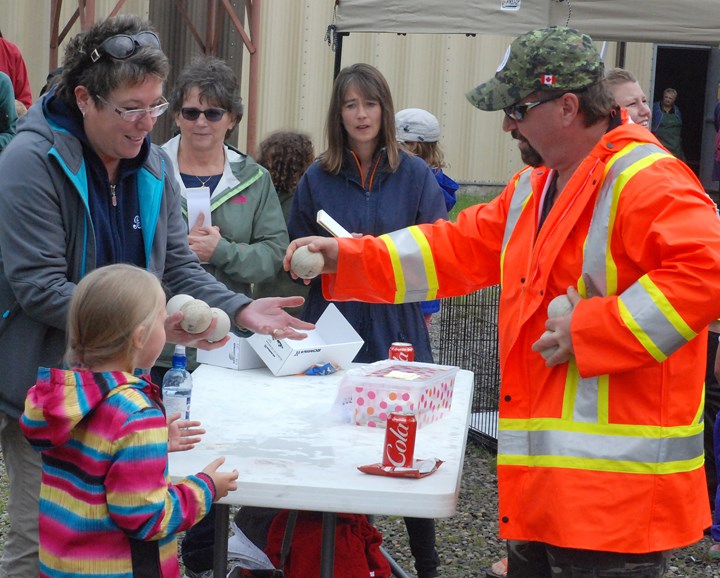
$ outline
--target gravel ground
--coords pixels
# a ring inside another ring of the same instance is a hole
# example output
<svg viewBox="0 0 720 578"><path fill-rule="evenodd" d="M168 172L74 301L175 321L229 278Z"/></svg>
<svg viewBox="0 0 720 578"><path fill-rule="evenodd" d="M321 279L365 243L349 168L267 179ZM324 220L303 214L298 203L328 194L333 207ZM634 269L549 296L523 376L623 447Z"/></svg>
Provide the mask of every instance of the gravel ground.
<svg viewBox="0 0 720 578"><path fill-rule="evenodd" d="M437 548L442 562L441 573L442 578L483 578L491 564L504 555L504 543L498 537L496 477L495 472L495 455L480 445L470 440L467 447L457 513L453 518L437 521ZM709 561L705 556L711 541L707 536L695 545L675 551L665 578L720 578L720 563ZM386 549L390 552L410 576L414 576L412 563L407 544L407 538L402 519L378 517L376 524L383 534Z"/></svg>
<svg viewBox="0 0 720 578"><path fill-rule="evenodd" d="M466 450L461 487L456 515L452 518L437 520L437 548L442 562L441 571L442 578L483 578L491 564L504 555L504 543L498 537L496 477L495 470L496 459L494 454L483 446L470 439ZM705 556L711 542L707 535L703 540L689 547L675 551L666 578L720 578L720 562L709 561ZM384 546L410 577L415 575L403 518L378 516L375 523L384 536ZM5 509L8 490L3 462L0 458L0 547L4 544L9 523ZM437 360L438 320L434 320L430 332Z"/></svg>
<svg viewBox="0 0 720 578"><path fill-rule="evenodd" d="M437 521L438 550L442 563L441 572L442 578L484 578L487 567L504 554L504 544L498 537L496 480L495 471L495 456L490 451L470 440L467 447L457 512L454 517ZM706 537L695 545L677 551L673 557L667 578L720 578L720 563L709 562L704 556L711 541ZM384 546L410 576L415 576L407 542L407 536L402 518L396 517L377 517L376 524L384 536ZM0 545L4 544L8 527L8 521L4 505L7 498L7 482L4 472L4 465L0 460Z"/></svg>

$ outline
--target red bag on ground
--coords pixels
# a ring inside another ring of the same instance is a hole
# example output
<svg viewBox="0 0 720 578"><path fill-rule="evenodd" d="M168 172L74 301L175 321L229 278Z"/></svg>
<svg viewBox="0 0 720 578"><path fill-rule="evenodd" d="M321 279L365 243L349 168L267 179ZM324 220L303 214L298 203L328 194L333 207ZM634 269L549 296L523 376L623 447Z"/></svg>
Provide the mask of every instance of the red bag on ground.
<svg viewBox="0 0 720 578"><path fill-rule="evenodd" d="M346 514L337 514L334 566L334 578L388 578L392 576L390 565L381 552L382 536L368 521L366 515ZM320 558L322 538L322 514L317 512L308 512L304 511L299 513L294 530L290 549L283 568L285 578L306 578L320 575ZM276 567L281 568L280 555L289 512L285 510L272 521L268 535L268 540L265 552Z"/></svg>

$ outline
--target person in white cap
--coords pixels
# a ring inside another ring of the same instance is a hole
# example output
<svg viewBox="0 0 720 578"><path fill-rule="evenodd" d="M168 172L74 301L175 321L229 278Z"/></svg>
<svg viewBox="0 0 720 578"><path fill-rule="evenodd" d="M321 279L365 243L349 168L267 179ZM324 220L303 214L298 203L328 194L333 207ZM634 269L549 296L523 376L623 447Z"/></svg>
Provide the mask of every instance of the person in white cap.
<svg viewBox="0 0 720 578"><path fill-rule="evenodd" d="M448 212L453 208L457 200L456 195L459 185L452 179L442 172L445 167L444 154L439 142L440 136L440 125L436 117L428 111L418 108L407 108L396 113L395 118L397 140L403 144L405 148L425 161L431 168L443 192Z"/></svg>

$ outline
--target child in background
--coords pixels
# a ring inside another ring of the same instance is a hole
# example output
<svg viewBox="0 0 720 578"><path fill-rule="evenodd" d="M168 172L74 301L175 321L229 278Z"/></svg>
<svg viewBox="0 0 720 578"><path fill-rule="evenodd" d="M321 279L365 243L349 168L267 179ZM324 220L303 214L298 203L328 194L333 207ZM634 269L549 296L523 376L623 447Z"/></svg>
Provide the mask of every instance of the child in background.
<svg viewBox="0 0 720 578"><path fill-rule="evenodd" d="M212 503L236 488L237 471L218 472L225 458L214 459L202 472L172 484L168 478L168 444L179 450L177 423L174 419L174 439L168 440L168 427L159 389L144 376L135 376L135 368L151 368L165 343L165 296L158 280L145 270L129 265L112 265L94 270L77 285L70 302L66 363L72 370L39 368L37 384L30 389L20 425L34 449L42 452L42 481L40 499L40 577L82 576L124 578L139 576L180 578L176 534L191 527L204 516Z"/></svg>
<svg viewBox="0 0 720 578"><path fill-rule="evenodd" d="M312 163L315 157L313 145L309 136L300 132L290 131L277 131L269 135L259 144L256 157L257 163L268 170L281 204L284 217L287 221L298 181ZM274 279L253 284L253 298L284 296L297 296L307 297L309 288L303 284L295 283L281 267ZM295 317L300 315L302 307L285 310Z"/></svg>
<svg viewBox="0 0 720 578"><path fill-rule="evenodd" d="M440 132L440 126L436 117L426 110L417 108L406 108L395 114L396 132L396 138L408 150L425 161L431 168L443 192L446 206L448 212L453 208L457 200L456 195L459 185L441 170L446 166L444 162L444 154L439 144ZM432 315L440 310L440 300L433 300L420 303L428 328L430 324Z"/></svg>
<svg viewBox="0 0 720 578"><path fill-rule="evenodd" d="M456 202L456 192L460 186L455 181L443 173L442 169L446 167L444 160L444 154L439 144L440 132L440 126L436 117L426 110L417 108L406 108L395 114L396 130L396 138L408 150L425 161L430 167L443 191L448 212L452 209Z"/></svg>

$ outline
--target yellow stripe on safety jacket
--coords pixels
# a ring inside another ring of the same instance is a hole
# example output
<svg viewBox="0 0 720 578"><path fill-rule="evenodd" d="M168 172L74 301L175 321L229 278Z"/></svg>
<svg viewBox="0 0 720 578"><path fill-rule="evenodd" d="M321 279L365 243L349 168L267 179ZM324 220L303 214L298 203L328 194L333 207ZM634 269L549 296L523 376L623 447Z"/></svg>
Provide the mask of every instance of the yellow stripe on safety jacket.
<svg viewBox="0 0 720 578"><path fill-rule="evenodd" d="M560 418L499 419L498 464L652 474L687 472L703 465L703 424L699 419L688 425L667 427L610 423L610 390L612 377L608 375L581 378L575 360L569 360L565 378L562 413ZM598 192L593 216L583 248L582 277L577 284L583 297L618 295L618 272L611 250L618 204L625 185L639 171L669 154L654 144L634 143L619 151L606 166L603 184ZM647 274L618 296L621 317L639 341L660 361L694 337L694 333ZM524 173L518 181L508 218L503 244L504 251L530 192L530 183L523 180Z"/></svg>
<svg viewBox="0 0 720 578"><path fill-rule="evenodd" d="M554 418L536 418L532 419L499 419L498 465L528 465L544 467L559 467L589 470L652 474L686 472L702 466L704 458L703 435L704 430L702 422L687 426L667 427L641 425L580 423Z"/></svg>
<svg viewBox="0 0 720 578"><path fill-rule="evenodd" d="M396 288L394 304L431 300L436 298L439 283L431 249L426 238L417 225L379 236L386 246L390 257Z"/></svg>
<svg viewBox="0 0 720 578"><path fill-rule="evenodd" d="M627 146L608 163L605 172L605 181L599 193L591 225L586 239L583 266L583 284L588 297L616 295L618 290L617 268L611 253L611 244L617 207L622 191L629 180L640 171L657 161L667 157L668 153L656 145L637 143ZM692 330L649 277L645 275L618 296L619 313L628 328L653 358L660 362L695 337L696 333Z"/></svg>
<svg viewBox="0 0 720 578"><path fill-rule="evenodd" d="M646 274L619 296L618 304L621 316L632 332L657 361L662 361L675 351L697 336L696 332L689 326L660 290Z"/></svg>
<svg viewBox="0 0 720 578"><path fill-rule="evenodd" d="M503 285L505 251L510 238L520 217L532 194L531 182L530 177L532 173L532 168L528 167L518 175L515 185L515 189L513 193L507 218L502 245L500 259L500 284Z"/></svg>

